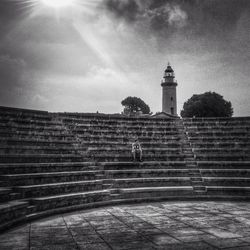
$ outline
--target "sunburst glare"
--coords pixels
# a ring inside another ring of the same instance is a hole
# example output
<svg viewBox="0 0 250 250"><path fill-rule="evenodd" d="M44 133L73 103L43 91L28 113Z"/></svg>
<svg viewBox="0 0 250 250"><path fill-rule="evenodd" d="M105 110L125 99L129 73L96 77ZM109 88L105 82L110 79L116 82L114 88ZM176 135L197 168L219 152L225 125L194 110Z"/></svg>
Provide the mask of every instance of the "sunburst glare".
<svg viewBox="0 0 250 250"><path fill-rule="evenodd" d="M98 7L103 0L11 0L19 3L21 7L26 9L26 20L40 16L46 16L50 15L55 17L58 22L63 21L70 22L75 31L79 34L83 44L87 45L90 50L96 54L102 63L107 67L117 72L123 77L119 77L124 79L126 78L121 69L114 60L110 52L110 43L104 40L100 33L102 30L95 29L92 24L92 20L99 19L95 17L101 17L98 13Z"/></svg>
<svg viewBox="0 0 250 250"><path fill-rule="evenodd" d="M41 13L46 12L46 9L50 8L55 10L57 13L61 11L62 12L66 10L68 9L66 8L74 9L77 11L85 12L89 14L93 13L93 10L96 5L102 1L100 0L10 0L19 4L21 8L23 8L27 10L33 16L38 13Z"/></svg>
<svg viewBox="0 0 250 250"><path fill-rule="evenodd" d="M56 8L58 8L70 6L74 4L74 0L41 0L45 5L50 6Z"/></svg>

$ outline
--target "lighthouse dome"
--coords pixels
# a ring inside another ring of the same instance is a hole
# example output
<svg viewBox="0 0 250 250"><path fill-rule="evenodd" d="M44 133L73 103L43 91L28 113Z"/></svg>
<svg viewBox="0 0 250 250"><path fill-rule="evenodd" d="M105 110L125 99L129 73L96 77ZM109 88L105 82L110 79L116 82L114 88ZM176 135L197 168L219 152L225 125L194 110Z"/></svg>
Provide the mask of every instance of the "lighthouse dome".
<svg viewBox="0 0 250 250"><path fill-rule="evenodd" d="M165 73L169 73L167 72L171 73L174 72L174 71L170 65L168 65L166 71L165 69Z"/></svg>

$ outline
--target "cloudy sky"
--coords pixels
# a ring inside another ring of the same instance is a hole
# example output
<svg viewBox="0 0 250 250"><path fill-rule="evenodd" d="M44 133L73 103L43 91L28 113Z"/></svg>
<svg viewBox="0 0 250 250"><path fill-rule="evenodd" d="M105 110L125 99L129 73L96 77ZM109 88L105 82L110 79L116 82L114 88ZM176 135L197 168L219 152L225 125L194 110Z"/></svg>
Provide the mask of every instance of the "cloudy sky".
<svg viewBox="0 0 250 250"><path fill-rule="evenodd" d="M246 116L250 114L250 0L245 0L0 0L0 105L54 111L100 112L113 113L122 111L121 101L128 96L136 96L142 98L151 108L153 112L161 111L161 88L160 83L166 66L169 61L175 71L178 84L178 113L183 106L183 103L193 95L210 91L214 91L224 96L225 99L232 102L235 116Z"/></svg>

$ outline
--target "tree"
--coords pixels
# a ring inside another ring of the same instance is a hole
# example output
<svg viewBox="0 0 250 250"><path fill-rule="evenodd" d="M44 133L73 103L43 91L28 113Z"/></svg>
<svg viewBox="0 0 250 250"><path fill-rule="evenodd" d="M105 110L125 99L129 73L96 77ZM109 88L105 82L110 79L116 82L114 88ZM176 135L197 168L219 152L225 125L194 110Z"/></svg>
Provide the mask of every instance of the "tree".
<svg viewBox="0 0 250 250"><path fill-rule="evenodd" d="M125 98L121 103L124 107L125 105L124 112L125 113L130 112L128 113L138 112L140 111L144 114L148 114L150 113L150 109L148 105L142 100L140 98L134 97L128 96L130 97Z"/></svg>
<svg viewBox="0 0 250 250"><path fill-rule="evenodd" d="M184 117L231 117L233 114L233 109L231 103L231 102L224 100L223 96L220 95L214 92L205 92L207 93L197 95L193 95L189 100L184 103L183 109L181 112L181 116Z"/></svg>

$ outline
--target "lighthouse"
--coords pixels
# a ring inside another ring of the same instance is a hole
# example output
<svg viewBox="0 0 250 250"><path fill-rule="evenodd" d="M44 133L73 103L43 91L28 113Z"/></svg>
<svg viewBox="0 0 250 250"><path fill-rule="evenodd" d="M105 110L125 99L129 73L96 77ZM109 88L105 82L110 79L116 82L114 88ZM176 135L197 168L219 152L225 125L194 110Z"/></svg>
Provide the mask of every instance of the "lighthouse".
<svg viewBox="0 0 250 250"><path fill-rule="evenodd" d="M165 70L163 79L161 83L162 89L162 112L175 116L177 116L177 90L176 92L177 83L175 79L175 76L174 71L171 66L169 62L166 70Z"/></svg>

